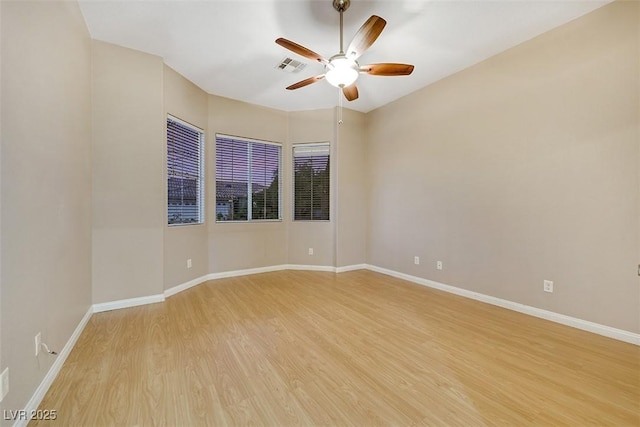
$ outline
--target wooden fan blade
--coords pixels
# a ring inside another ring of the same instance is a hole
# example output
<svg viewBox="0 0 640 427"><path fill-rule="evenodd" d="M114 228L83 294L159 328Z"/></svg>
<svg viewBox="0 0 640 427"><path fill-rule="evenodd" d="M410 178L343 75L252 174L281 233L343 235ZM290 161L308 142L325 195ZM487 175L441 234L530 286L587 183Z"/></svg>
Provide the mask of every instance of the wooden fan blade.
<svg viewBox="0 0 640 427"><path fill-rule="evenodd" d="M314 76L298 82L291 85L286 88L288 90L294 90L309 85L325 78L324 74L322 75Z"/></svg>
<svg viewBox="0 0 640 427"><path fill-rule="evenodd" d="M328 60L316 53L307 48L289 40L283 38L279 38L274 41L281 46L301 56L323 63L328 63Z"/></svg>
<svg viewBox="0 0 640 427"><path fill-rule="evenodd" d="M373 14L362 26L358 31L351 42L347 50L347 57L354 59L356 59L364 53L375 41L383 30L387 22L382 18Z"/></svg>
<svg viewBox="0 0 640 427"><path fill-rule="evenodd" d="M371 75L382 76L398 76L409 75L414 71L414 66L409 64L387 63L379 63L377 64L373 64L365 65L360 67L360 71Z"/></svg>
<svg viewBox="0 0 640 427"><path fill-rule="evenodd" d="M359 95L358 90L355 83L354 83L349 86L341 88L345 97L348 101L352 101L357 99Z"/></svg>

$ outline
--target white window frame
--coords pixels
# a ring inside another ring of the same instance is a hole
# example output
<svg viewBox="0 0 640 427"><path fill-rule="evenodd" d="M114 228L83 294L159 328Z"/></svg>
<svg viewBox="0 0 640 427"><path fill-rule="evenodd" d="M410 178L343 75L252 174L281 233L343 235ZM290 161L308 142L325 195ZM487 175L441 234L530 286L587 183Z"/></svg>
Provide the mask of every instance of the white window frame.
<svg viewBox="0 0 640 427"><path fill-rule="evenodd" d="M294 222L313 222L311 223L331 222L332 214L331 208L333 204L332 177L332 170L333 168L331 164L332 159L331 144L328 140L323 142L296 143L292 145L291 154L292 155L291 162L291 179L292 177L291 186L291 220ZM321 152L326 152L329 157L330 174L329 175L329 215L328 219L295 219L295 157L296 148L306 148L310 152L318 151Z"/></svg>
<svg viewBox="0 0 640 427"><path fill-rule="evenodd" d="M247 185L247 192L248 196L247 205L247 220L218 220L217 217L217 186L217 169L214 177L215 189L216 208L214 212L215 221L217 224L232 223L255 223L282 222L283 190L283 184L282 180L283 174L282 168L283 162L283 144L278 142L250 138L220 133L214 134L214 147L217 149L217 138L238 140L248 143L247 156L247 166L249 173ZM252 219L252 204L250 199L252 194L251 169L252 154L252 144L261 144L275 146L280 148L278 163L278 219ZM217 163L217 152L216 150L215 160Z"/></svg>
<svg viewBox="0 0 640 427"><path fill-rule="evenodd" d="M167 114L167 121L170 120L189 128L199 133L199 170L198 179L199 183L198 194L198 221L189 223L169 223L168 212L169 206L168 197L168 185L167 187L167 194L166 201L167 205L166 209L166 219L168 227L173 227L197 225L201 225L205 223L206 216L205 207L206 207L205 198L206 193L205 188L206 181L205 176L205 146L206 138L204 130L171 114ZM165 168L167 175L167 186L168 184L169 172L168 157L167 158L165 164ZM165 150L165 154L168 155L168 134L165 133L165 138L167 140L167 144ZM165 131L167 132L165 123Z"/></svg>

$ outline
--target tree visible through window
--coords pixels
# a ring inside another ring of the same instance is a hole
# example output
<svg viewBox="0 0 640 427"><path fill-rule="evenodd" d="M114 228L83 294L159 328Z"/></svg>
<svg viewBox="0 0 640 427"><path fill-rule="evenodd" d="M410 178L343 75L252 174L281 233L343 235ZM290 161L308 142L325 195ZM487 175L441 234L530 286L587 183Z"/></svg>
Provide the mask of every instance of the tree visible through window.
<svg viewBox="0 0 640 427"><path fill-rule="evenodd" d="M168 225L191 224L198 224L203 222L203 213L204 209L203 200L203 156L204 134L201 130L192 126L173 117L169 116L167 120L167 151Z"/></svg>
<svg viewBox="0 0 640 427"><path fill-rule="evenodd" d="M281 145L273 143L217 134L216 139L216 221L232 221L281 220L280 210L281 192Z"/></svg>
<svg viewBox="0 0 640 427"><path fill-rule="evenodd" d="M295 145L293 150L294 184L294 220L329 220L330 216L330 156L329 152L330 148L328 143L321 144L305 144Z"/></svg>

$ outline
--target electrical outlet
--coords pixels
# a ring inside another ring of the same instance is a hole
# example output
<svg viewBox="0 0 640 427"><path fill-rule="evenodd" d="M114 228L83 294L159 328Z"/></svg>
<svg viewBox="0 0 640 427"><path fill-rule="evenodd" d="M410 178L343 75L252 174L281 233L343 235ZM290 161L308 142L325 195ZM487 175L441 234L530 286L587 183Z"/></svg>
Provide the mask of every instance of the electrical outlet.
<svg viewBox="0 0 640 427"><path fill-rule="evenodd" d="M437 261L436 266L437 270L443 270L443 265L442 261Z"/></svg>
<svg viewBox="0 0 640 427"><path fill-rule="evenodd" d="M308 251L308 255L314 255L314 250L313 248L309 248Z"/></svg>
<svg viewBox="0 0 640 427"><path fill-rule="evenodd" d="M1 376L0 387L0 402L5 398L9 391L9 369L8 367L2 372Z"/></svg>
<svg viewBox="0 0 640 427"><path fill-rule="evenodd" d="M192 268L192 259L187 259L186 265L187 263L187 268L190 268L188 269Z"/></svg>
<svg viewBox="0 0 640 427"><path fill-rule="evenodd" d="M543 288L544 292L553 293L553 281L548 280L544 280L543 283Z"/></svg>
<svg viewBox="0 0 640 427"><path fill-rule="evenodd" d="M414 259L414 263L415 265L419 265L420 263L420 258L417 256L415 256Z"/></svg>
<svg viewBox="0 0 640 427"><path fill-rule="evenodd" d="M35 356L37 357L39 354L41 346L41 334L40 332L36 334L35 339Z"/></svg>

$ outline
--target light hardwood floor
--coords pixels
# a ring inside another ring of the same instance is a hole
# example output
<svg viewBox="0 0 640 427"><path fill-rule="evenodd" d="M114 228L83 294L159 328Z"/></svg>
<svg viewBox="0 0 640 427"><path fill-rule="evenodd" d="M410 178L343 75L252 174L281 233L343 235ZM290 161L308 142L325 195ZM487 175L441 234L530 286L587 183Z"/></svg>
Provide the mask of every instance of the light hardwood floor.
<svg viewBox="0 0 640 427"><path fill-rule="evenodd" d="M337 274L317 272L285 271L211 281L171 297L164 303L94 314L39 408L57 410L58 419L49 425L70 426L223 425L332 425L527 426L531 425L576 426L597 425L640 426L640 348L628 344L367 271Z"/></svg>

